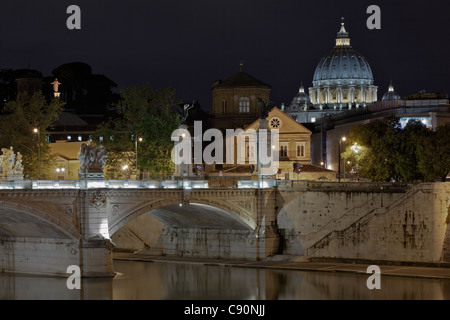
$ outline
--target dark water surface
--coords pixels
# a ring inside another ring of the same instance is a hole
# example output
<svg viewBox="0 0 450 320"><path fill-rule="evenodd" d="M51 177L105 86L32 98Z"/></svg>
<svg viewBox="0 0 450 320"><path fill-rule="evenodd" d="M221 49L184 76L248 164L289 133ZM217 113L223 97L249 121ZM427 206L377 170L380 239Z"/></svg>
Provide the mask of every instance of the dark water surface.
<svg viewBox="0 0 450 320"><path fill-rule="evenodd" d="M267 300L312 300L316 299L327 300L368 300L372 299L421 300L450 300L450 280L427 279L407 277L381 276L381 290L369 290L365 284L369 275L359 274L265 269L168 262L143 262L114 260L114 268L118 273L114 279L82 279L81 290L68 290L65 278L0 274L0 299L24 300L47 299L65 300L70 299L158 300L198 299L203 300L215 299L222 300L250 300L254 299Z"/></svg>

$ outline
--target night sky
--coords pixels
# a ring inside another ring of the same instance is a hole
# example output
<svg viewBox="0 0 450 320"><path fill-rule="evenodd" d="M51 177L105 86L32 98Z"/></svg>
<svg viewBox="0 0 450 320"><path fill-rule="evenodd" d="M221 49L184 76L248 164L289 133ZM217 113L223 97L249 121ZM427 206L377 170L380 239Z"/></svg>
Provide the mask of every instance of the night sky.
<svg viewBox="0 0 450 320"><path fill-rule="evenodd" d="M449 93L450 55L450 21L447 1L369 1L355 0L351 1L247 0L185 0L71 1L41 0L37 1L3 0L0 5L0 68L35 68L48 77L54 68L65 63L77 61L88 63L96 74L103 74L117 83L119 88L146 82L155 87L174 87L178 98L186 100L198 100L205 111L211 109L211 82L226 78L239 71L239 61L243 59L245 71L272 86L272 102L289 104L302 81L306 88L311 86L314 71L321 58L333 48L341 17L345 17L346 28L350 35L352 46L367 59L372 69L378 90L378 100L386 93L390 79L401 96L421 91ZM367 6L375 4L381 7L381 30L369 30L366 26ZM81 8L81 30L70 30L66 27L67 7L74 4Z"/></svg>

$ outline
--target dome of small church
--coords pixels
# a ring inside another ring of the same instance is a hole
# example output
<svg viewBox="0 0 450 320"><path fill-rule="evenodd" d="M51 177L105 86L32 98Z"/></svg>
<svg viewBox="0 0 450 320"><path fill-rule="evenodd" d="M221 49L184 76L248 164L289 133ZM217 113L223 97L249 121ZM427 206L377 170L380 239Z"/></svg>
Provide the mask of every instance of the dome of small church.
<svg viewBox="0 0 450 320"><path fill-rule="evenodd" d="M399 100L401 99L400 95L396 92L391 82L388 89L388 92L385 93L382 98L382 101L386 101Z"/></svg>
<svg viewBox="0 0 450 320"><path fill-rule="evenodd" d="M307 111L308 108L310 104L310 100L308 94L306 94L304 88L303 84L301 84L298 94L294 97L291 103L287 109L287 111Z"/></svg>

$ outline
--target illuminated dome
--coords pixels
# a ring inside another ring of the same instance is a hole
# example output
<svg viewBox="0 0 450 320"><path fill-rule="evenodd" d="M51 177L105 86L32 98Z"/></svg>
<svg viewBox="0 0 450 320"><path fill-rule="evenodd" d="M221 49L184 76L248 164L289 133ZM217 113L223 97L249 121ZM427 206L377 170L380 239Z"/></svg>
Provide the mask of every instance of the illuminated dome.
<svg viewBox="0 0 450 320"><path fill-rule="evenodd" d="M310 97L313 104L336 104L342 107L344 103L349 106L353 104L359 105L373 102L377 100L377 87L373 85L374 81L372 71L368 62L363 56L350 45L350 41L349 34L345 28L344 22L342 21L340 29L337 34L336 43L333 49L326 55L322 58L316 68L313 79L313 86L310 90Z"/></svg>
<svg viewBox="0 0 450 320"><path fill-rule="evenodd" d="M397 94L391 82L389 86L388 92L385 93L382 98L382 101L388 101L397 100L401 100L401 99L400 95Z"/></svg>
<svg viewBox="0 0 450 320"><path fill-rule="evenodd" d="M310 100L308 94L306 94L304 88L303 84L301 84L298 94L294 97L291 103L287 108L286 110L291 112L296 111L307 111L309 106L310 106Z"/></svg>
<svg viewBox="0 0 450 320"><path fill-rule="evenodd" d="M327 85L350 84L354 84L358 83L370 85L373 84L373 75L369 64L363 56L350 46L350 40L349 35L345 29L343 22L340 30L338 33L336 41L336 45L327 55L322 58L315 71L313 81L313 86Z"/></svg>

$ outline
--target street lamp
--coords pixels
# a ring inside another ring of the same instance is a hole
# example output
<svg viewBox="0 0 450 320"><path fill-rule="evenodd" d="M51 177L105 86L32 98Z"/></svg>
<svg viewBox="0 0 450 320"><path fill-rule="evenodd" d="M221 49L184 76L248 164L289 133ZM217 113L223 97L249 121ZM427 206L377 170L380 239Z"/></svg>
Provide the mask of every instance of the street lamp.
<svg viewBox="0 0 450 320"><path fill-rule="evenodd" d="M63 168L56 168L56 170L55 170L57 174L58 178L59 181L59 173L64 174L65 170L65 168L61 167Z"/></svg>
<svg viewBox="0 0 450 320"><path fill-rule="evenodd" d="M338 180L340 183L341 177L341 142L345 142L346 141L346 137L344 136L339 139L339 144L338 161ZM345 170L345 161L344 163L344 172Z"/></svg>
<svg viewBox="0 0 450 320"><path fill-rule="evenodd" d="M128 171L127 171L129 167L128 165L124 165L123 164L122 169L125 173L126 177L127 180L128 178Z"/></svg>
<svg viewBox="0 0 450 320"><path fill-rule="evenodd" d="M143 141L143 138L141 137L137 138L136 136L135 143L135 148L136 164L136 180L138 180L138 141L141 142Z"/></svg>
<svg viewBox="0 0 450 320"><path fill-rule="evenodd" d="M40 180L40 132L38 128L34 128L33 131L36 135L37 133L38 145L38 180Z"/></svg>

